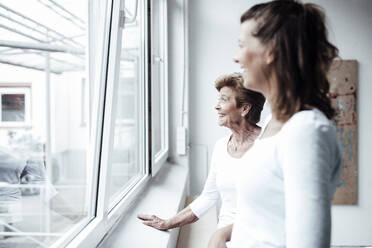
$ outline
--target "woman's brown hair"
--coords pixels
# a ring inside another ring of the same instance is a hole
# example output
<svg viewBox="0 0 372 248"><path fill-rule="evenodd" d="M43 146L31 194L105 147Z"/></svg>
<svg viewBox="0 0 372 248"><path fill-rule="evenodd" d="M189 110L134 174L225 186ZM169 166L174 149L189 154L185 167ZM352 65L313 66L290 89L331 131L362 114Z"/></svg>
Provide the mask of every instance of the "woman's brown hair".
<svg viewBox="0 0 372 248"><path fill-rule="evenodd" d="M260 118L263 107L265 101L265 97L261 93L247 89L243 85L244 80L241 73L231 73L233 74L224 75L218 78L215 83L215 88L219 91L224 87L228 87L235 91L237 94L235 99L237 108L241 107L245 104L250 104L251 108L249 112L244 118L250 123L255 124L260 121Z"/></svg>
<svg viewBox="0 0 372 248"><path fill-rule="evenodd" d="M241 17L241 23L252 19L256 21L257 25L255 30L252 35L258 38L270 51L275 59L265 70L268 74L272 72L276 75L278 83L276 86L278 94L275 100L275 105L271 106L273 111L279 120L287 120L295 113L301 110L313 108L314 107L320 109L330 120L334 115L334 110L331 106L329 95L329 83L327 78L327 74L333 59L338 56L338 49L328 41L328 32L325 23L325 15L323 10L317 5L309 3L303 4L293 0L280 0L256 5L245 12Z"/></svg>

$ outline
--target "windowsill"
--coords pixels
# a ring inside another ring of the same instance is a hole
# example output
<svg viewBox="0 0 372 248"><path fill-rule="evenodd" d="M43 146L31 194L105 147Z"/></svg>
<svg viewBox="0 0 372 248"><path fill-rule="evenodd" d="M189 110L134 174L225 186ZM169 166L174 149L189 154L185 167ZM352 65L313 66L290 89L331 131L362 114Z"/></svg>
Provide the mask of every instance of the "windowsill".
<svg viewBox="0 0 372 248"><path fill-rule="evenodd" d="M174 229L170 231L160 231L146 226L136 217L138 213L147 214L155 214L162 218L168 218L174 215L184 206L186 189L188 174L188 167L182 165L166 163L155 177L150 180L143 191L139 195L135 201L135 205L130 209L126 213L118 223L107 235L98 247L100 248L119 247L139 247L143 248L150 247L156 247L163 248L176 246L179 229Z"/></svg>

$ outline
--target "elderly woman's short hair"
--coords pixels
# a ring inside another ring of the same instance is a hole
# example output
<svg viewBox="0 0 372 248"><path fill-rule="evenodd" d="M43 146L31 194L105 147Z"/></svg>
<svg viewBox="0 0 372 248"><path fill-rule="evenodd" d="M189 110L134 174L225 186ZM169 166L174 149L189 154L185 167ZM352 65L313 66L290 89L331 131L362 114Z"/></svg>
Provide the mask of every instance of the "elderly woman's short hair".
<svg viewBox="0 0 372 248"><path fill-rule="evenodd" d="M223 75L216 80L215 85L216 89L219 91L224 87L229 87L237 93L236 99L236 104L237 108L241 107L245 104L250 104L251 108L249 112L244 118L249 122L255 124L259 122L261 114L265 100L264 96L261 93L250 90L244 87L243 84L244 80L241 73L233 73L231 74Z"/></svg>

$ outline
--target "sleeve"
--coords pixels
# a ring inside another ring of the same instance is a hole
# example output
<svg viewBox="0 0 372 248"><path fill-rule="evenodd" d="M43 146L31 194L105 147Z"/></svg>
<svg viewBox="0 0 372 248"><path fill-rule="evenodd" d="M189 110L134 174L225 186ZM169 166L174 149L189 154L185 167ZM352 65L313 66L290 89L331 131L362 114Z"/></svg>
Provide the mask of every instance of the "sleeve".
<svg viewBox="0 0 372 248"><path fill-rule="evenodd" d="M31 159L27 160L26 165L22 173L22 177L27 177L27 182L31 184L43 184L44 186L44 191L46 195L46 200L49 200L54 197L57 193L56 189L55 188L48 179L46 175L46 172L43 161L40 159Z"/></svg>
<svg viewBox="0 0 372 248"><path fill-rule="evenodd" d="M219 193L216 182L216 176L217 172L216 167L216 162L218 158L216 158L218 152L216 151L217 149L217 143L212 153L210 168L209 173L202 192L200 196L193 201L189 206L194 214L199 218L205 214L212 207L216 204L219 198Z"/></svg>
<svg viewBox="0 0 372 248"><path fill-rule="evenodd" d="M339 164L337 163L339 155L336 134L333 126L329 125L325 125L316 127L313 125L306 125L298 127L294 127L286 132L279 148L279 158L283 173L284 183L285 199L286 243L288 248L311 248L315 247L322 248L330 248L331 216L331 201L333 197L335 176L340 168Z"/></svg>

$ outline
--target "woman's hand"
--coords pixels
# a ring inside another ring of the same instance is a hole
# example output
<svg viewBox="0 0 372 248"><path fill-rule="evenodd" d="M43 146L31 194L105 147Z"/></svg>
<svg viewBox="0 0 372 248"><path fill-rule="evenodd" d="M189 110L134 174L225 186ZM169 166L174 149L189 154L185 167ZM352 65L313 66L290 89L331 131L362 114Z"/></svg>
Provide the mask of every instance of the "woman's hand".
<svg viewBox="0 0 372 248"><path fill-rule="evenodd" d="M143 224L150 226L159 230L166 230L183 226L184 225L192 223L198 220L198 217L194 214L190 208L191 207L187 207L181 211L177 214L171 218L166 220L160 218L154 215L150 215L138 214L138 218L142 220L143 220Z"/></svg>
<svg viewBox="0 0 372 248"><path fill-rule="evenodd" d="M147 225L151 227L155 228L159 230L167 230L171 228L170 223L166 220L160 218L154 215L147 215L139 214L137 217L142 220L143 220L143 224Z"/></svg>
<svg viewBox="0 0 372 248"><path fill-rule="evenodd" d="M208 248L227 248L226 243L226 242L230 241L232 229L232 225L230 225L219 229L214 232L210 239L208 244Z"/></svg>

